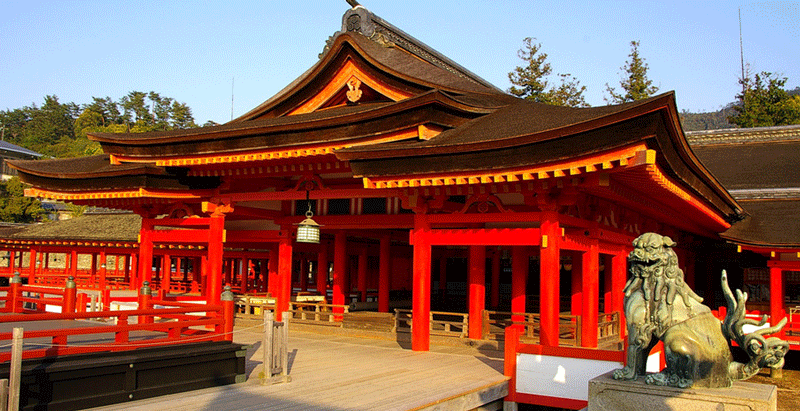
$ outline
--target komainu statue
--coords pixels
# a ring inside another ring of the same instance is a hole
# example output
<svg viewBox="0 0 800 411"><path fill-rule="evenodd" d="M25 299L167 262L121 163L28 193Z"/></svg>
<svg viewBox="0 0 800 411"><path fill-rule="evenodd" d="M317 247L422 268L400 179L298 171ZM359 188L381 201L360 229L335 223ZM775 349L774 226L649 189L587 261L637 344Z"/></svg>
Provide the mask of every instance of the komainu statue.
<svg viewBox="0 0 800 411"><path fill-rule="evenodd" d="M702 298L692 291L684 281L682 270L678 268L678 259L672 248L675 244L670 238L654 233L645 233L633 241L634 248L628 258L630 276L624 290L625 297L624 306L628 336L627 365L612 374L615 379L631 380L644 375L647 357L650 351L660 340L664 342L666 367L662 372L645 376L645 383L678 387L730 387L733 380L742 380L752 377L763 367L778 369L783 367L784 357L788 350L788 343L775 337L764 337L782 330L787 320L745 335L743 325L763 327L767 320L765 315L759 322L745 318L745 303L748 295L737 289L735 298L728 285L726 273L722 272L722 287L726 298L728 311L725 320L720 322L702 302ZM747 352L751 360L745 364L733 361L729 346L731 340Z"/></svg>

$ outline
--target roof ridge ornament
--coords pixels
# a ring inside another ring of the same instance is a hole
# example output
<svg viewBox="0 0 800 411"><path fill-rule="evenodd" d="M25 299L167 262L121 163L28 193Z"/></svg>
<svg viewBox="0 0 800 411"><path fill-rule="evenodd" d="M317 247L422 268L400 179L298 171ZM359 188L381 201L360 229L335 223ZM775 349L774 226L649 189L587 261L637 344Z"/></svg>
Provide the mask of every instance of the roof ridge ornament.
<svg viewBox="0 0 800 411"><path fill-rule="evenodd" d="M352 8L355 8L361 5L355 0L346 0L349 5L351 5Z"/></svg>

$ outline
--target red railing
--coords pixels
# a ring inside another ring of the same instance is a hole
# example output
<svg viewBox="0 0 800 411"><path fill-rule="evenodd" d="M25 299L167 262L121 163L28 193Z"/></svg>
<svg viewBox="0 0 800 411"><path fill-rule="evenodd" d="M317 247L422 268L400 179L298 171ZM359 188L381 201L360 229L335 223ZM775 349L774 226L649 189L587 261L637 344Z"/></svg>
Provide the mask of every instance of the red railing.
<svg viewBox="0 0 800 411"><path fill-rule="evenodd" d="M141 289L138 297L134 297L139 309L133 310L109 310L110 292L103 292L105 310L86 312L86 294L76 292L75 284L70 279L63 290L22 285L17 275L8 287L1 287L0 291L6 291L5 305L0 311L13 314L0 316L0 323L22 325L27 322L50 321L61 321L56 328L24 331L23 337L27 346L35 345L41 348L31 348L24 351L23 358L31 358L105 351L121 351L147 347L204 341L232 341L234 310L233 296L228 286L222 296L222 304L215 305L176 301L164 298L153 299L148 284ZM62 307L62 313L43 313L45 305L56 305ZM0 344L12 338L12 332L1 332ZM0 353L0 361L10 361L10 352ZM24 303L36 304L36 310L24 309ZM94 325L81 320L103 321L110 323ZM25 292L38 295L39 299L24 295ZM78 336L92 336L87 339ZM158 306L166 308L152 308Z"/></svg>
<svg viewBox="0 0 800 411"><path fill-rule="evenodd" d="M43 345L42 347L24 350L23 358L30 358L107 351L119 351L189 342L231 340L230 329L227 324L224 305L212 305L184 304L187 306L174 308L74 313L53 313L8 315L0 317L0 323L12 323L62 320L66 328L24 331L23 337L27 344ZM67 321L86 320L116 320L115 324L90 326L76 322L70 325ZM0 333L0 341L12 339L12 332ZM0 361L10 361L11 352L0 353ZM79 341L78 336L94 336L87 340ZM113 341L106 336L113 333ZM131 323L132 317L136 317L136 323ZM201 315L190 315L190 313L201 313ZM150 301L156 304L163 303L158 301ZM143 332L138 335L131 335L136 332Z"/></svg>

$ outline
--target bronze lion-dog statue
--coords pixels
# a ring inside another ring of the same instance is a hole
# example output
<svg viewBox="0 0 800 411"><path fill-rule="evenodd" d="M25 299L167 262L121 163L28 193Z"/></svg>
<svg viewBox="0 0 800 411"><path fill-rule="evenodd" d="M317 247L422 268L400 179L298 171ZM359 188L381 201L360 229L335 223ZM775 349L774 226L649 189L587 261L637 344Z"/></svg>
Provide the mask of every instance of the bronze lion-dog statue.
<svg viewBox="0 0 800 411"><path fill-rule="evenodd" d="M654 233L645 233L633 241L634 250L628 256L630 277L624 289L624 307L628 334L627 365L613 372L614 379L629 380L645 375L645 383L685 388L694 387L730 387L733 380L742 380L752 377L763 367L782 368L789 344L779 338L766 336L780 331L786 323L786 318L777 324L745 334L742 329L744 325L765 326L767 319L766 314L759 322L745 318L745 303L748 295L736 289L736 299L728 286L726 272L722 272L721 283L727 303L728 312L723 322L715 318L708 307L702 304L702 299L684 283L684 273L678 266L678 259L672 248L676 245L671 238ZM664 342L666 368L659 373L646 375L645 366L648 355L659 340ZM751 360L745 364L733 361L729 346L732 340L747 352Z"/></svg>

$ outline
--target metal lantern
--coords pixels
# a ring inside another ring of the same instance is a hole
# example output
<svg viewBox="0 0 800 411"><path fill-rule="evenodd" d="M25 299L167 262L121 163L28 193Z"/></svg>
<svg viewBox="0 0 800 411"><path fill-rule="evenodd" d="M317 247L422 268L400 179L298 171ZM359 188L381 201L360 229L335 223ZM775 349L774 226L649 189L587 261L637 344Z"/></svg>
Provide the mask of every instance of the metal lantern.
<svg viewBox="0 0 800 411"><path fill-rule="evenodd" d="M313 215L311 208L311 202L307 200L309 207L308 211L305 213L306 219L298 224L296 241L300 243L307 243L320 244L320 225L312 219Z"/></svg>

